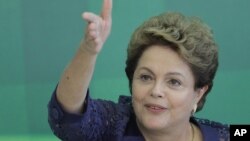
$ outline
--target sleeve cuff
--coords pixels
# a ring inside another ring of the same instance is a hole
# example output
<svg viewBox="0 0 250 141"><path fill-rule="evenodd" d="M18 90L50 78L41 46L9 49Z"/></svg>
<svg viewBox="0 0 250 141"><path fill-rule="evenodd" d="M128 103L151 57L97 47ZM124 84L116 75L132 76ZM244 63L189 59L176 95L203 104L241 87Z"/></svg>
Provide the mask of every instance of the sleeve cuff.
<svg viewBox="0 0 250 141"><path fill-rule="evenodd" d="M66 112L62 107L58 101L56 97L56 91L57 87L56 87L53 93L50 101L48 105L49 116L49 120L52 121L57 124L61 123L61 122L65 123L70 122L70 123L75 122L79 122L81 119L83 115L87 108L88 102L90 98L89 95L89 89L87 92L86 98L84 104L84 109L82 114L75 114Z"/></svg>

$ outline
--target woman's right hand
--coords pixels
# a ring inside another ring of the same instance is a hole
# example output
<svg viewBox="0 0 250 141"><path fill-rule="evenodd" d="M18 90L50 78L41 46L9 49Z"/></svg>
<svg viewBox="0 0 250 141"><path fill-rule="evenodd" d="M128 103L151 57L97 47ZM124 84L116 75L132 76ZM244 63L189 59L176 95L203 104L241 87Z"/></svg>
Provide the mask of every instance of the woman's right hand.
<svg viewBox="0 0 250 141"><path fill-rule="evenodd" d="M103 7L100 15L97 15L93 13L89 12L84 12L82 15L83 19L85 19L88 23L86 30L85 36L81 43L80 49L89 53L93 54L97 54L101 51L102 47L109 35L111 30L112 20L112 0L104 0L103 5Z"/></svg>
<svg viewBox="0 0 250 141"><path fill-rule="evenodd" d="M103 4L103 8L100 16L92 13L88 12L83 13L83 17L88 23L86 30L85 36L82 40L81 45L79 49L72 60L69 64L65 69L63 74L59 82L56 93L57 95L57 99L65 111L72 113L81 113L84 107L84 103L89 85L93 74L97 56L101 50L103 45L110 33L111 27L112 0L104 0Z"/></svg>

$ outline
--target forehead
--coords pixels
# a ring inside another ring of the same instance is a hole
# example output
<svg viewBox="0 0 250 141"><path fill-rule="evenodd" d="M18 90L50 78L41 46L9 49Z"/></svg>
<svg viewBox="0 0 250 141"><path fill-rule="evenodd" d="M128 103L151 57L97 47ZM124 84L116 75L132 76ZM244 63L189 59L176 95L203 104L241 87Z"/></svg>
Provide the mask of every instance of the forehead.
<svg viewBox="0 0 250 141"><path fill-rule="evenodd" d="M192 75L192 72L188 64L181 58L177 52L170 47L165 45L152 45L145 50L139 60L137 67L138 68L146 67L153 71L160 71L165 73L170 72L176 72L181 73L184 75Z"/></svg>
<svg viewBox="0 0 250 141"><path fill-rule="evenodd" d="M172 65L176 64L177 65L181 65L188 66L185 62L179 55L178 53L169 46L165 45L154 45L150 46L146 49L144 51L139 59L139 64L142 63L149 63L149 64L154 62L155 63L167 64ZM150 64L153 65L155 64Z"/></svg>

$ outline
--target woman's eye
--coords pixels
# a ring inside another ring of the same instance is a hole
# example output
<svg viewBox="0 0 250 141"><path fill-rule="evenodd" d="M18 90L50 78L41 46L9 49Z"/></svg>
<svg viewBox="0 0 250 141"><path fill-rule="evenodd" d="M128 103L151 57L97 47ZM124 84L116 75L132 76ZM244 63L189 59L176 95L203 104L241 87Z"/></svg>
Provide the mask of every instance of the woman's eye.
<svg viewBox="0 0 250 141"><path fill-rule="evenodd" d="M167 82L172 86L178 87L181 86L181 82L175 79L172 79Z"/></svg>
<svg viewBox="0 0 250 141"><path fill-rule="evenodd" d="M149 75L141 75L140 78L142 81L148 81L152 80L152 77Z"/></svg>

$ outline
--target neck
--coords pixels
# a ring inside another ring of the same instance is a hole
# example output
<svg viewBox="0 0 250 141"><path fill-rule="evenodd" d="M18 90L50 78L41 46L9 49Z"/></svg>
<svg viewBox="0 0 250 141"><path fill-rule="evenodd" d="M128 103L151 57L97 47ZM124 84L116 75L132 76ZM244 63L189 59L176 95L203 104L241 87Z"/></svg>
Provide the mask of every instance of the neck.
<svg viewBox="0 0 250 141"><path fill-rule="evenodd" d="M187 125L177 128L175 128L171 127L170 129L158 130L151 130L147 129L139 124L137 123L140 130L142 134L145 139L145 141L194 141L194 127L189 122ZM184 129L186 130L183 130Z"/></svg>

